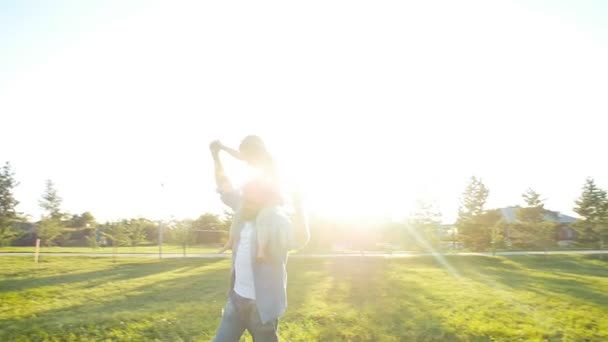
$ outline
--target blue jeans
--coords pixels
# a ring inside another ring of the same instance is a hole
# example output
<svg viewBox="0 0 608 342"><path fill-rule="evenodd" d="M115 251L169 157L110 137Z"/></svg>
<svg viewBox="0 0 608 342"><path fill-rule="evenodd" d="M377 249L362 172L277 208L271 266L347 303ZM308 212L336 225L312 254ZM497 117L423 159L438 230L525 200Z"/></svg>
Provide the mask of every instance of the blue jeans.
<svg viewBox="0 0 608 342"><path fill-rule="evenodd" d="M278 318L262 324L255 301L255 300L245 298L240 296L233 291L231 291L226 305L224 309L223 317L213 342L238 342L246 329L250 332L255 342L274 342L278 341Z"/></svg>

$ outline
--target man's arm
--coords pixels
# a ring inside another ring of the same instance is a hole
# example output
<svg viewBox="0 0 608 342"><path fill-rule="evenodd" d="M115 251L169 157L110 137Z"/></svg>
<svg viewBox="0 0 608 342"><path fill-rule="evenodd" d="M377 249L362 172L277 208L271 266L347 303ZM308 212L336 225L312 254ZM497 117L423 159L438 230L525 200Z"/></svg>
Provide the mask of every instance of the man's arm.
<svg viewBox="0 0 608 342"><path fill-rule="evenodd" d="M310 231L308 222L308 218L303 207L302 202L300 197L297 193L293 198L294 214L292 218L292 224L290 237L289 244L289 249L300 249L306 246L310 239Z"/></svg>

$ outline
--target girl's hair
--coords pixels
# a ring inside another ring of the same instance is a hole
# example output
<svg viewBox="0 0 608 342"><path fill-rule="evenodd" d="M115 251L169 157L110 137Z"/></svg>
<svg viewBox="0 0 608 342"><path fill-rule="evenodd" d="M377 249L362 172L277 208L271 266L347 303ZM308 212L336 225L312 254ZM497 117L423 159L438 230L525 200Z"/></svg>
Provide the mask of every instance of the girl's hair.
<svg viewBox="0 0 608 342"><path fill-rule="evenodd" d="M253 155L254 155L258 163L265 175L269 176L272 179L278 181L277 173L274 161L272 157L268 151L263 141L259 136L255 135L247 135L242 141L239 147L240 152L247 151Z"/></svg>

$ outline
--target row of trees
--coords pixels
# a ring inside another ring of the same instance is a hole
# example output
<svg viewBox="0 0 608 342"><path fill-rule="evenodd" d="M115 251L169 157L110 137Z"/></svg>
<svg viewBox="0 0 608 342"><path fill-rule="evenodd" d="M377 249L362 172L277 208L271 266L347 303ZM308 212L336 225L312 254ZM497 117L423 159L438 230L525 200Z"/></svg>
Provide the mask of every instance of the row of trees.
<svg viewBox="0 0 608 342"><path fill-rule="evenodd" d="M516 208L515 218L506 218L500 210L485 208L490 189L478 178L472 176L461 197L461 203L455 225L441 225L441 212L429 203L421 201L406 222L340 222L311 217L312 242L310 248L326 250L341 247L348 249L376 249L380 246L390 249L401 249L436 250L446 246L461 246L474 251L493 250L500 248L528 249L533 248L548 249L556 245L556 233L565 225L556 219L557 213L547 210L540 194L529 188L522 196L524 205ZM73 215L66 214L61 208L62 201L53 183L49 179L39 204L43 211L43 216L39 222L28 222L15 210L18 203L13 194L13 190L18 184L10 164L6 163L0 170L0 246L10 243L31 245L34 238L39 237L45 245L86 246L96 247L100 245L125 246L135 247L146 243L157 244L159 240L159 223L143 218L131 219L114 222L98 223L90 212ZM608 198L606 190L599 188L593 179L587 179L580 196L575 202L574 211L581 217L567 228L576 230L576 241L579 245L594 248L603 248L608 238ZM226 237L233 217L227 211L223 216L207 213L194 220L165 222L162 229L165 242L178 244L183 246L207 243L221 243Z"/></svg>
<svg viewBox="0 0 608 342"><path fill-rule="evenodd" d="M335 249L341 247L345 249L364 250L383 248L390 250L398 249L428 251L439 251L446 248L465 248L472 251L493 251L500 249L528 250L533 249L547 250L557 245L559 233L563 230L572 231L575 247L596 248L602 249L608 239L608 203L605 190L599 188L593 179L586 179L580 198L575 201L574 211L581 217L575 222L561 222L559 213L546 209L541 194L529 188L522 195L523 205L500 209L487 209L486 204L490 191L481 179L472 176L462 195L456 223L447 225L441 223L441 213L433 204L426 201L419 201L416 207L407 220L400 222L337 222L329 220L312 219L311 224L312 235L311 248L321 250ZM508 213L514 213L513 217L508 217Z"/></svg>
<svg viewBox="0 0 608 342"><path fill-rule="evenodd" d="M185 248L189 245L213 242L220 243L225 240L232 220L232 215L227 213L222 217L212 213L204 213L194 220L173 220L162 224L145 218L126 219L114 222L98 223L91 212L70 215L62 210L62 200L53 182L48 180L39 203L43 213L42 218L36 222L30 222L15 209L19 203L15 198L13 189L18 185L14 172L9 163L5 163L0 171L0 247L12 243L19 245L32 245L36 238L41 239L42 244L48 246L56 245L61 246L89 246L95 248L99 246L128 246L135 247L146 244L158 244L160 232L162 230L163 241L181 245Z"/></svg>
<svg viewBox="0 0 608 342"><path fill-rule="evenodd" d="M557 213L547 210L539 193L529 189L522 195L525 205L521 207L517 207L515 220L507 218L497 209L486 209L485 206L489 191L479 178L472 177L463 194L456 224L460 240L464 246L472 250L480 251L499 247L538 248L546 250L556 244L557 230L563 227L575 229L577 235L576 242L582 246L602 249L608 237L608 201L605 190L599 188L591 177L585 181L580 198L575 201L574 211L581 217L572 224L564 224L557 219Z"/></svg>

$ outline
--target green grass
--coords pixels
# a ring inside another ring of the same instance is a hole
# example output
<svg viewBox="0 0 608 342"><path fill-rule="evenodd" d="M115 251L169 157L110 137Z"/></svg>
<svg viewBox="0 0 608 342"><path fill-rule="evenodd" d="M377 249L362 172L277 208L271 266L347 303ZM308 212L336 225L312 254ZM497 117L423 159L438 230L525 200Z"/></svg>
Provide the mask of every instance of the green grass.
<svg viewBox="0 0 608 342"><path fill-rule="evenodd" d="M608 263L588 256L557 255L546 258L542 256L490 257L478 256L449 256L442 265L430 257L400 258L393 259L349 257L325 259L292 259L289 263L289 307L279 326L283 341L607 341L608 334ZM101 340L158 341L208 341L214 335L226 297L229 278L229 259L120 259L114 264L111 259L44 256L37 266L30 257L0 257L0 341L97 341Z"/></svg>
<svg viewBox="0 0 608 342"><path fill-rule="evenodd" d="M66 247L54 246L50 247L42 246L39 252L46 253L97 253L112 254L113 250L112 247L100 247L95 249L88 247ZM156 244L152 246L136 246L138 247L121 246L116 248L116 253L134 253L157 254L159 253L159 248ZM186 249L187 254L215 253L219 250L220 246L218 243L218 246L193 246ZM12 253L14 252L31 253L35 252L35 247L31 246L7 246L5 247L0 247L0 253ZM183 247L175 245L163 245L162 249L163 253L172 253L183 254Z"/></svg>

